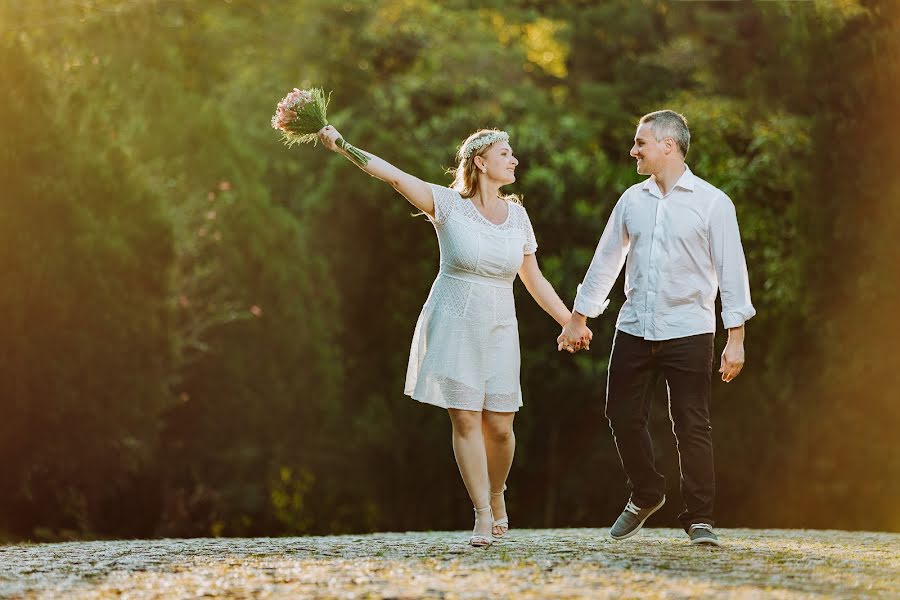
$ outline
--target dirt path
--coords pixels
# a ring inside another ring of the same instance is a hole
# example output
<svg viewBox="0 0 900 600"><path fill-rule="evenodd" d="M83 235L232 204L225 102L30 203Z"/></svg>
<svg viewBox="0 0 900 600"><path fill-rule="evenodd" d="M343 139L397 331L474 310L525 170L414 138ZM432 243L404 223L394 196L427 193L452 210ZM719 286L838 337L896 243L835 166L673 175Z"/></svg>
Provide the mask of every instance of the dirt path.
<svg viewBox="0 0 900 600"><path fill-rule="evenodd" d="M519 530L487 550L470 549L462 532L396 533L330 537L116 541L0 546L0 597L51 598L299 598L671 598L900 598L900 534L828 531L719 529L725 547L718 549L691 547L683 532L670 529L647 529L631 540L615 543L600 529Z"/></svg>

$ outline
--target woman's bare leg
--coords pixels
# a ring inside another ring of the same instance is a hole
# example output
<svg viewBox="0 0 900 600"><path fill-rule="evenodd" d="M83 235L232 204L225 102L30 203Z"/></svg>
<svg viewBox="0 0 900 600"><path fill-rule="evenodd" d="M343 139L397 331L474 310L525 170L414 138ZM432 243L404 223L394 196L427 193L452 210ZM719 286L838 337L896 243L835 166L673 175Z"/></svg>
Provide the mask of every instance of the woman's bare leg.
<svg viewBox="0 0 900 600"><path fill-rule="evenodd" d="M501 412L483 411L482 416L482 428L486 453L491 495L490 500L495 521L507 516L504 496L501 492L504 488L511 466L515 449L515 436L513 430L513 422L516 412ZM502 535L503 531L498 527L494 528L493 534Z"/></svg>
<svg viewBox="0 0 900 600"><path fill-rule="evenodd" d="M481 508L490 505L490 485L484 437L482 431L482 413L478 411L471 411L455 409L448 409L453 428L453 448L459 470L474 507ZM476 514L475 533L489 537L492 533L491 515L488 510Z"/></svg>

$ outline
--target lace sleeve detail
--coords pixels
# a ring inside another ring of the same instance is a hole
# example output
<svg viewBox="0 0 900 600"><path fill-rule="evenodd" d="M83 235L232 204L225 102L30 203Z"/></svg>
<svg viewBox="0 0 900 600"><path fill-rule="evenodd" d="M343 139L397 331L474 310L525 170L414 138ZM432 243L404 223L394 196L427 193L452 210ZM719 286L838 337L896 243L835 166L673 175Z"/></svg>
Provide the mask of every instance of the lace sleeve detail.
<svg viewBox="0 0 900 600"><path fill-rule="evenodd" d="M435 209L435 214L433 218L429 217L435 225L442 225L446 220L455 207L458 194L455 190L435 184L429 184L432 190L433 198Z"/></svg>
<svg viewBox="0 0 900 600"><path fill-rule="evenodd" d="M536 253L538 246L533 228L529 217L523 206L521 209L524 216L523 223L526 239L524 246L524 254L527 255Z"/></svg>

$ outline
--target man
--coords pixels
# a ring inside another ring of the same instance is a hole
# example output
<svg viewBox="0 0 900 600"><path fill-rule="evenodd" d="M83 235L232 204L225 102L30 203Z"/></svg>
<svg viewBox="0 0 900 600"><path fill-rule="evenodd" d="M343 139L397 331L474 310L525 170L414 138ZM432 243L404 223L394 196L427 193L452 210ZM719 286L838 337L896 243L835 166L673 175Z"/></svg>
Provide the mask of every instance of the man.
<svg viewBox="0 0 900 600"><path fill-rule="evenodd" d="M665 480L655 468L652 444L647 427L652 396L660 374L667 380L670 415L677 442L681 472L681 488L685 509L678 517L693 544L720 545L713 530L714 472L709 408L717 291L721 293L723 323L729 333L719 370L723 381L731 382L744 365L744 323L753 316L747 272L734 206L728 196L690 171L685 162L691 138L684 116L666 109L641 117L630 154L637 162L637 172L650 178L629 188L615 205L583 282L579 287L572 317L558 338L559 348L575 351L588 345L591 335L585 320L599 315L609 303L606 299L622 267L626 265L625 291L627 299L619 313L610 361L607 386L606 413L633 494L609 533L617 541L633 536L665 501Z"/></svg>

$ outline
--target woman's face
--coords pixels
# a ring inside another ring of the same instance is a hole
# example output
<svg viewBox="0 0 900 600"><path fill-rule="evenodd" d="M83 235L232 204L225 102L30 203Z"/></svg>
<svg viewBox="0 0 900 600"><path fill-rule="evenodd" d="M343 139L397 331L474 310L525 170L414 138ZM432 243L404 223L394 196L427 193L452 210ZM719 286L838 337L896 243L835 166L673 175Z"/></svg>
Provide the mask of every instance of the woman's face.
<svg viewBox="0 0 900 600"><path fill-rule="evenodd" d="M505 141L496 142L483 154L475 159L476 168L479 168L479 175L488 177L501 185L505 185L510 184L516 181L515 173L515 169L519 162L515 156L509 143Z"/></svg>

